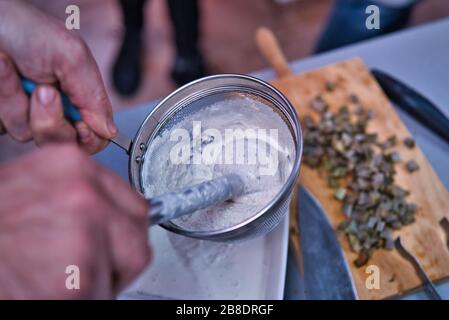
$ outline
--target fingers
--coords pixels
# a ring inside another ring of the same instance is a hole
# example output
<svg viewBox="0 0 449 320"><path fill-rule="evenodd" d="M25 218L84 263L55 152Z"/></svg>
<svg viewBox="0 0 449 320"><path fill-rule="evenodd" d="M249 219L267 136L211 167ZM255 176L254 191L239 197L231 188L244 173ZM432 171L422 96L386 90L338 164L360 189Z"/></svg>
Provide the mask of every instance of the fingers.
<svg viewBox="0 0 449 320"><path fill-rule="evenodd" d="M96 235L95 239L89 238L87 242L77 247L90 248L100 252L95 256L95 276L107 275L115 292L125 287L135 276L139 274L148 263L150 255L150 250L148 244L148 225L146 217L147 206L143 198L134 191L123 180L88 157L78 148L72 145L63 146L50 146L43 148L39 157L28 158L29 163L37 164L41 160L45 161L46 166L35 166L33 173L40 168L39 178L48 181L54 181L50 187L55 192L52 201L43 200L47 203L58 203L63 208L55 211L57 217L71 217L76 219L68 224L82 227L81 241L86 236ZM93 288L108 288L107 282L104 278L105 285L96 284ZM88 256L87 261L93 261L92 257ZM57 179L63 175L64 179ZM64 225L68 222L64 219ZM107 257L102 256L107 253ZM50 164L51 170L48 170Z"/></svg>
<svg viewBox="0 0 449 320"><path fill-rule="evenodd" d="M62 38L58 43L59 48L50 53L51 58L42 71L42 65L28 72L21 61L21 71L26 75L29 73L33 74L32 79L53 79L58 80L62 90L66 92L69 97L81 113L82 123L75 124L77 136L81 146L87 153L92 154L102 150L107 144L109 139L117 135L117 129L113 121L111 105L107 96L98 66L89 50L81 39L71 33L61 32ZM29 100L23 91L13 62L4 54L0 54L0 118L2 122L0 129L0 134L6 131L15 139L22 142L30 140L33 135L30 127ZM45 130L45 133L51 133L49 142L71 140L72 134L67 136L68 131L64 130L55 135L57 131L46 128L41 128L38 123L38 135L40 135L39 129ZM45 139L41 139L37 144L45 143ZM44 123L42 112L40 118ZM62 125L61 120L57 124ZM50 119L56 120L50 117L46 121Z"/></svg>
<svg viewBox="0 0 449 320"><path fill-rule="evenodd" d="M110 244L112 266L115 275L114 284L115 293L123 289L138 275L142 272L145 267L149 264L151 256L151 251L148 242L148 229L144 225L138 226L130 222L125 216L118 215L111 219L109 226Z"/></svg>
<svg viewBox="0 0 449 320"><path fill-rule="evenodd" d="M113 215L110 220L109 230L110 234L111 254L116 277L115 290L122 290L128 283L138 275L149 262L151 251L148 244L148 206L145 200L135 191L130 188L122 179L106 170L97 170L97 177L112 206L114 209L110 211Z"/></svg>
<svg viewBox="0 0 449 320"><path fill-rule="evenodd" d="M94 210L90 213L88 209L80 209L85 213L105 228L108 247L111 274L115 292L125 287L135 276L139 274L148 263L150 254L148 243L148 225L146 217L147 206L143 198L134 191L119 177L90 159L78 149L66 147L63 151L59 148L57 156L71 159L61 164L57 164L56 168L65 172L66 178L71 181L70 185L75 190L69 192L74 202L74 207L80 208L79 203ZM58 166L63 165L63 170ZM80 166L84 169L79 170Z"/></svg>
<svg viewBox="0 0 449 320"><path fill-rule="evenodd" d="M99 69L91 53L84 43L80 38L74 36L70 36L62 43L63 47L61 55L56 62L56 74L63 90L66 92L74 104L78 107L84 122L100 137L104 139L109 139L114 137L117 133L117 129L113 121L112 114L112 108L105 89Z"/></svg>
<svg viewBox="0 0 449 320"><path fill-rule="evenodd" d="M126 183L125 181L115 174L109 171L102 169L104 170L97 170L95 175L105 192L110 195L116 207L122 210L123 214L128 215L136 220L136 224L147 224L147 219L148 205L146 200Z"/></svg>
<svg viewBox="0 0 449 320"><path fill-rule="evenodd" d="M105 148L108 142L108 141L100 137L94 132L88 126L84 121L79 121L74 124L78 135L78 141L83 150L89 154L93 154L98 152Z"/></svg>
<svg viewBox="0 0 449 320"><path fill-rule="evenodd" d="M76 132L72 125L65 119L60 95L56 89L49 85L41 85L33 93L31 97L30 118L30 125L33 137L37 145L41 146L48 143L75 142L77 137Z"/></svg>
<svg viewBox="0 0 449 320"><path fill-rule="evenodd" d="M7 131L15 140L23 142L30 140L32 136L28 121L28 99L22 89L20 83L18 75L12 62L8 56L0 52L0 117L2 124L0 132Z"/></svg>

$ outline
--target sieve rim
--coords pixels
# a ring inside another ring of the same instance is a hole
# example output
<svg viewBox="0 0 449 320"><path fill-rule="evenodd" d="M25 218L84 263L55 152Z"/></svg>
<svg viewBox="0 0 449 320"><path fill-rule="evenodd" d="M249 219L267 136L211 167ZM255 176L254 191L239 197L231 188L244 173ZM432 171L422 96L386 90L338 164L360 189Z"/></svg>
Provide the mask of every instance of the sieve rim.
<svg viewBox="0 0 449 320"><path fill-rule="evenodd" d="M290 195L299 173L303 147L302 132L298 117L294 108L286 97L278 90L267 82L251 76L239 74L228 73L209 76L191 82L174 91L160 102L147 116L140 127L135 137L130 156L129 167L130 180L134 188L144 194L144 189L141 180L141 166L144 160L144 155L146 150L142 150L140 143L144 132L148 137L144 144L148 146L170 117L192 102L217 92L248 92L269 101L286 118L285 122L289 127L295 149L294 162L290 174L281 188L276 194L265 206L252 216L235 225L215 230L201 231L184 229L171 221L160 225L167 230L193 238L215 240L249 226L256 220L261 219L279 204L286 200ZM234 79L248 83L245 84L224 84L220 86L204 89L184 97L183 93L190 88L209 82L213 82L218 80L226 80L231 83ZM141 160L139 164L132 160L137 158L136 154L140 154ZM176 103L167 107L167 103L174 99ZM150 135L146 130L149 126L153 127ZM256 84L269 91L263 91L255 86Z"/></svg>

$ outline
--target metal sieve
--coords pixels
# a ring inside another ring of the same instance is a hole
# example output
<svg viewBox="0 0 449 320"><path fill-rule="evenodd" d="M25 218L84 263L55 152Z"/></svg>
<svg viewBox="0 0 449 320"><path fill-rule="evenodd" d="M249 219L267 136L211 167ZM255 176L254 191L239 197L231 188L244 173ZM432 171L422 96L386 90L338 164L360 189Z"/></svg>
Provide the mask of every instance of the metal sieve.
<svg viewBox="0 0 449 320"><path fill-rule="evenodd" d="M130 182L135 189L143 194L144 190L142 183L142 166L145 160L145 151L155 137L163 130L168 130L186 116L206 106L231 98L236 95L247 95L271 108L277 113L287 126L294 142L295 152L293 168L281 189L271 201L257 213L238 224L231 227L213 231L196 231L186 230L171 222L159 224L164 228L173 232L194 238L221 241L230 241L253 237L267 233L277 226L283 217L287 214L292 191L299 173L302 150L302 133L298 118L293 107L283 94L266 82L250 76L234 74L223 74L206 77L192 82L178 89L161 101L146 118L141 125L134 139L131 140L120 132L115 138L111 141L126 151L129 156L128 167ZM70 121L75 122L81 119L79 112L66 95L61 93L65 117ZM30 95L37 85L28 79L22 78L22 88ZM158 217L157 210L152 213L150 208L149 218L156 222Z"/></svg>
<svg viewBox="0 0 449 320"><path fill-rule="evenodd" d="M277 226L288 211L290 196L299 172L302 149L302 134L297 115L288 100L276 89L264 81L249 76L233 74L224 74L206 77L190 83L178 89L161 101L145 119L139 129L132 143L128 142L124 137L119 141L114 141L129 152L129 175L132 186L143 194L145 189L142 183L142 166L145 160L145 151L155 137L163 130L169 129L179 121L192 112L237 94L251 95L253 99L261 100L264 104L272 108L283 120L289 129L296 149L292 170L286 181L276 196L264 208L254 215L238 224L225 229L210 231L193 231L184 229L172 222L162 223L162 227L173 232L194 238L221 241L230 241L258 236L267 233Z"/></svg>

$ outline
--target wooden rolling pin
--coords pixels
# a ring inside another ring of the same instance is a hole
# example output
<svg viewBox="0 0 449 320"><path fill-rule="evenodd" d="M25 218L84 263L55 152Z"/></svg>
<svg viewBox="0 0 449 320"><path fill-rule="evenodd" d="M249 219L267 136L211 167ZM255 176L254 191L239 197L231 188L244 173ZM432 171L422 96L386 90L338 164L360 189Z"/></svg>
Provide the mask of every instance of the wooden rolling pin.
<svg viewBox="0 0 449 320"><path fill-rule="evenodd" d="M288 76L293 74L275 36L271 30L265 27L260 27L256 32L256 43L260 51L269 64L270 64L280 78L281 77Z"/></svg>
<svg viewBox="0 0 449 320"><path fill-rule="evenodd" d="M265 27L260 27L256 32L255 40L260 52L275 71L279 77L287 77L293 74L275 36L271 30ZM298 222L298 211L297 200L298 191L296 187L292 193L292 199L290 204L289 213L290 226L289 235L290 243L295 259L296 264L300 271L302 271L302 260Z"/></svg>

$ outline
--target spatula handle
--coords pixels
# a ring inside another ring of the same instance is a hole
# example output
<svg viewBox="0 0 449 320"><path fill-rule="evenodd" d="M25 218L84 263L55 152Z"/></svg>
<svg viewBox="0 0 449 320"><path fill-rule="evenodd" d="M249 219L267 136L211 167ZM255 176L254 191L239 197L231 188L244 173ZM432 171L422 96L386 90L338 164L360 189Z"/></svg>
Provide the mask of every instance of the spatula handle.
<svg viewBox="0 0 449 320"><path fill-rule="evenodd" d="M170 192L147 200L150 206L150 210L149 215L150 225L157 225L207 207L211 205L223 202L226 200L242 195L244 191L244 185L242 179L237 174L230 174L185 188L176 192Z"/></svg>
<svg viewBox="0 0 449 320"><path fill-rule="evenodd" d="M81 120L81 116L78 110L72 103L68 97L63 93L61 91L61 98L63 106L65 118L70 121L73 122L79 121ZM21 83L22 87L26 94L31 95L33 91L37 88L37 84L31 80L22 77L21 79Z"/></svg>
<svg viewBox="0 0 449 320"><path fill-rule="evenodd" d="M63 108L64 115L67 120L71 122L76 122L82 120L81 115L79 111L75 105L71 101L67 95L61 91L60 92ZM109 140L120 147L129 154L132 142L126 135L121 132L118 132L117 136ZM23 77L21 77L21 84L22 88L29 97L37 87L39 85L31 80Z"/></svg>

